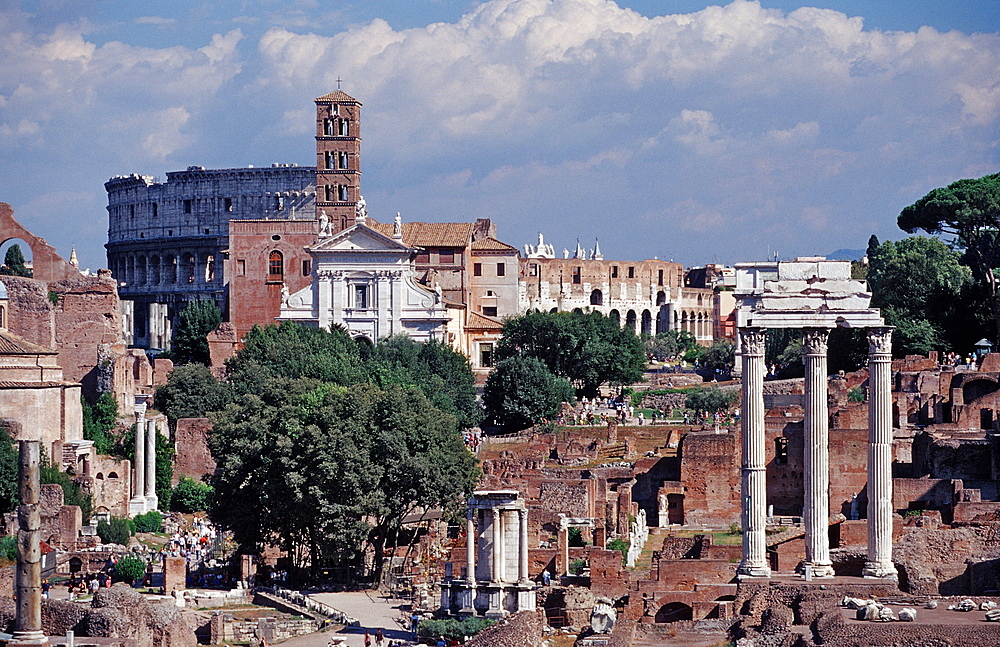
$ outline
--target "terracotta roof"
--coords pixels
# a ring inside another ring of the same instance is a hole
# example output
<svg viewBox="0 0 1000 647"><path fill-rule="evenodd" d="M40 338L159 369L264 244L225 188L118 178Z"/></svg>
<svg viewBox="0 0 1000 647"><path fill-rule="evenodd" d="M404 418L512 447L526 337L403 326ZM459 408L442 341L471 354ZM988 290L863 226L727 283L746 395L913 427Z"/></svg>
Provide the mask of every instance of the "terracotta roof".
<svg viewBox="0 0 1000 647"><path fill-rule="evenodd" d="M0 389L17 389L21 390L26 389L45 388L60 387L73 384L74 383L63 381L47 381L25 382L6 380L0 380Z"/></svg>
<svg viewBox="0 0 1000 647"><path fill-rule="evenodd" d="M358 100L348 95L344 91L338 90L322 96L315 99L316 102L352 102L360 104Z"/></svg>
<svg viewBox="0 0 1000 647"><path fill-rule="evenodd" d="M466 328L481 330L502 330L503 324L498 321L475 312L471 312L470 311Z"/></svg>
<svg viewBox="0 0 1000 647"><path fill-rule="evenodd" d="M54 355L58 352L36 344L6 330L0 329L0 355Z"/></svg>
<svg viewBox="0 0 1000 647"><path fill-rule="evenodd" d="M473 251L491 251L518 252L517 248L491 237L486 237L473 242L472 247Z"/></svg>
<svg viewBox="0 0 1000 647"><path fill-rule="evenodd" d="M403 243L409 246L428 247L466 247L472 239L473 223L442 223L402 222ZM370 223L370 227L387 236L392 237L394 227L394 223Z"/></svg>

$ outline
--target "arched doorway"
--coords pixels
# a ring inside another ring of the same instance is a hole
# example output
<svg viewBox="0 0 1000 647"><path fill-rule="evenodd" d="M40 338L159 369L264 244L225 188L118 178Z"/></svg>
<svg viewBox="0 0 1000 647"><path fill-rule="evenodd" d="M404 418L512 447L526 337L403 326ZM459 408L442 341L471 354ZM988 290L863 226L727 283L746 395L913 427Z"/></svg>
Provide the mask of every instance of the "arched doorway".
<svg viewBox="0 0 1000 647"><path fill-rule="evenodd" d="M652 317L650 312L647 308L647 310L643 310L641 317L641 331L642 335L646 336L650 336L652 333Z"/></svg>
<svg viewBox="0 0 1000 647"><path fill-rule="evenodd" d="M596 289L592 291L590 298L590 304L598 306L603 305L603 295L601 290Z"/></svg>
<svg viewBox="0 0 1000 647"><path fill-rule="evenodd" d="M635 310L629 310L627 313L625 327L633 333L636 333L637 316Z"/></svg>
<svg viewBox="0 0 1000 647"><path fill-rule="evenodd" d="M685 604L678 602L664 604L655 615L655 623L668 623L686 620L692 620L693 616L692 608Z"/></svg>
<svg viewBox="0 0 1000 647"><path fill-rule="evenodd" d="M621 323L620 322L620 314L618 310L612 309L608 314L609 319L611 319L620 327Z"/></svg>

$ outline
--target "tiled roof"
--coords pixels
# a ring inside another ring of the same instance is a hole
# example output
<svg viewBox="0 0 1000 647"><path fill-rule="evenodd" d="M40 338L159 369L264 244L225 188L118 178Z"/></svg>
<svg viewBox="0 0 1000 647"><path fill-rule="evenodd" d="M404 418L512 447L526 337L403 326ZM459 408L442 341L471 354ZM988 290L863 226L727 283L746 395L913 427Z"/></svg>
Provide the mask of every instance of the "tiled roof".
<svg viewBox="0 0 1000 647"><path fill-rule="evenodd" d="M328 101L337 102L349 102L360 103L358 100L348 95L344 91L338 90L322 96L314 100L317 102L324 102Z"/></svg>
<svg viewBox="0 0 1000 647"><path fill-rule="evenodd" d="M471 312L470 311L466 328L481 330L502 330L503 324L498 321L475 312Z"/></svg>
<svg viewBox="0 0 1000 647"><path fill-rule="evenodd" d="M473 242L472 247L473 251L489 251L518 252L517 248L491 237L486 237Z"/></svg>
<svg viewBox="0 0 1000 647"><path fill-rule="evenodd" d="M4 380L0 380L0 389L17 389L21 390L25 389L48 388L65 386L73 383L61 381L23 382Z"/></svg>
<svg viewBox="0 0 1000 647"><path fill-rule="evenodd" d="M36 344L6 330L0 330L0 355L54 355L58 352Z"/></svg>
<svg viewBox="0 0 1000 647"><path fill-rule="evenodd" d="M402 222L403 241L407 246L430 247L464 247L468 245L472 237L473 223L442 223ZM370 223L370 227L387 236L393 236L394 223Z"/></svg>

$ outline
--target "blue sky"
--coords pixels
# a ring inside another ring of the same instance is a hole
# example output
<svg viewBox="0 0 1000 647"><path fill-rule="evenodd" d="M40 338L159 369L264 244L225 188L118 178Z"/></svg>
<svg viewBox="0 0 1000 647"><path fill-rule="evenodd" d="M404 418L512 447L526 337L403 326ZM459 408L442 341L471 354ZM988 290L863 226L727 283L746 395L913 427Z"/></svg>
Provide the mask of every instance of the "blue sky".
<svg viewBox="0 0 1000 647"><path fill-rule="evenodd" d="M342 85L364 104L363 191L373 217L439 221L493 217L503 240L519 247L542 231L559 249L600 240L606 258L670 258L689 264L757 260L774 251L785 257L864 247L869 236L899 238L894 220L900 209L938 185L1000 171L1000 18L995 3L918 0L706 3L693 0L456 0L394 1L248 0L237 2L186 0L164 3L0 0L0 201L12 203L17 219L65 253L75 244L85 267L103 266L107 221L103 184L110 176L135 172L159 176L195 164L218 168L283 162L313 163L312 99Z"/></svg>

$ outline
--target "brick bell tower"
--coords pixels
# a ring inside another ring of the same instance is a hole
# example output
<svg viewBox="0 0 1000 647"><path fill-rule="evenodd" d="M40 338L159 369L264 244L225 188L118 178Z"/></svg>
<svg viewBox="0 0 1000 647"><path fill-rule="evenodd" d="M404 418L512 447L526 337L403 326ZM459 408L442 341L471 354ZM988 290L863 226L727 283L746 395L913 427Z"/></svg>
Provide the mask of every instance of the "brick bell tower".
<svg viewBox="0 0 1000 647"><path fill-rule="evenodd" d="M360 183L361 103L339 89L316 99L316 218L320 220L325 211L332 233L336 233L355 224L355 210L360 194Z"/></svg>

